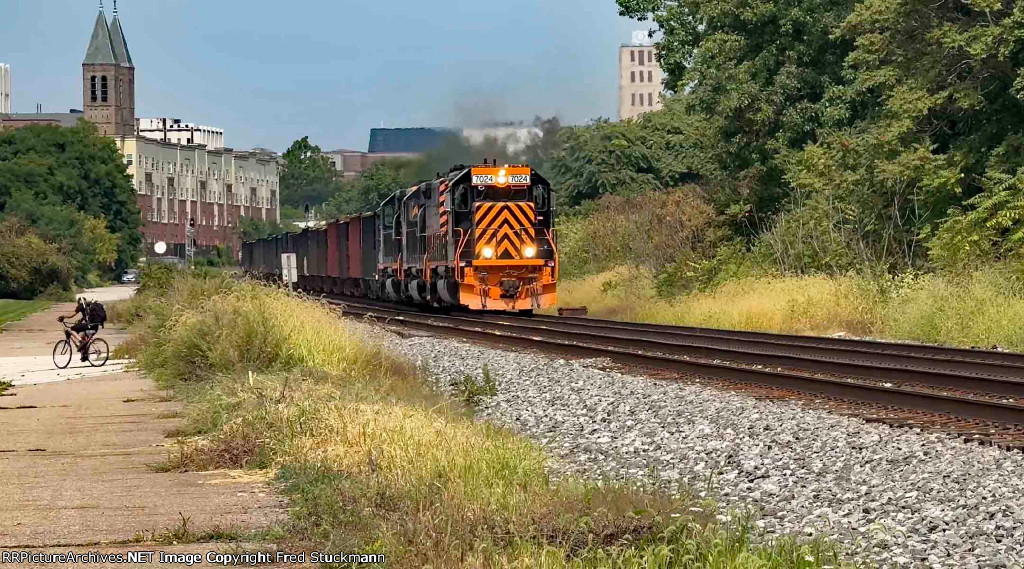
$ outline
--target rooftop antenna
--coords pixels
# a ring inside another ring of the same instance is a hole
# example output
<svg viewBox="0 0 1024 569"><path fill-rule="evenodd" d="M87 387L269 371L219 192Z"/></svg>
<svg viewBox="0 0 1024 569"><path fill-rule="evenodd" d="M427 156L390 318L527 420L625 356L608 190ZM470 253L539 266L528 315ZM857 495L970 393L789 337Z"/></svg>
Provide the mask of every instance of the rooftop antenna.
<svg viewBox="0 0 1024 569"><path fill-rule="evenodd" d="M117 0L113 0L113 16L117 17L118 13L117 4Z"/></svg>
<svg viewBox="0 0 1024 569"><path fill-rule="evenodd" d="M99 2L99 8L100 12L103 12L104 8L103 7L103 1L101 0Z"/></svg>

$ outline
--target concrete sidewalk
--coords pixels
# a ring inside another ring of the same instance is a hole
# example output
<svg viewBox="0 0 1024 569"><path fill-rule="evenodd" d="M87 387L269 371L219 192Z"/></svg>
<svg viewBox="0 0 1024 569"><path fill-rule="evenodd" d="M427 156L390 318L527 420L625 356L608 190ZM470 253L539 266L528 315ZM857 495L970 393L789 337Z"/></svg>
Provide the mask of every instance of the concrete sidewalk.
<svg viewBox="0 0 1024 569"><path fill-rule="evenodd" d="M0 397L0 549L64 550L85 551L170 550L201 553L233 547L225 544L194 544L169 547L127 545L136 535L160 533L180 525L183 515L196 533L221 528L243 533L278 525L286 514L284 501L273 493L265 478L251 472L159 473L152 467L166 460L175 447L166 434L179 426L180 403L168 400L149 379L136 372L125 372L122 364L99 368L78 367L61 372L53 368L49 350L61 336L51 324L69 305L59 305L6 327L0 338L0 370L19 384L9 396ZM110 328L102 334L113 347L127 336Z"/></svg>
<svg viewBox="0 0 1024 569"><path fill-rule="evenodd" d="M56 320L58 316L72 314L75 308L75 303L56 303L44 311L30 315L19 321L5 325L0 336L0 375L14 372L14 368L5 368L3 360L8 358L34 356L45 357L49 362L52 369L52 352L54 344L64 338L63 326ZM133 286L114 286L84 291L80 296L106 303L129 298L137 288ZM100 336L108 342L112 349L128 337L127 332L108 327L100 330ZM13 361L6 364L13 365Z"/></svg>

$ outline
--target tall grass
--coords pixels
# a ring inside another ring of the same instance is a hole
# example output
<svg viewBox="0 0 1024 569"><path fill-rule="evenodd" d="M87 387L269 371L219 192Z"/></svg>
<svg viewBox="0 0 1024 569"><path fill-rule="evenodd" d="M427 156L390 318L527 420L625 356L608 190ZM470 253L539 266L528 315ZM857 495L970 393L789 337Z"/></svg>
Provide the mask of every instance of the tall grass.
<svg viewBox="0 0 1024 569"><path fill-rule="evenodd" d="M657 297L652 280L641 272L620 269L560 285L560 306L587 306L593 316L633 321L798 334L828 335L837 333L968 347L1001 347L1024 352L1024 270L1014 265L1002 265L957 275L908 275L901 277L830 276L760 277L731 280L707 292L697 292L670 298Z"/></svg>
<svg viewBox="0 0 1024 569"><path fill-rule="evenodd" d="M178 277L113 309L116 318L132 324L139 335L126 349L135 353L146 370L185 398L189 439L182 443L168 466L184 470L245 467L275 469L293 503L289 534L295 543L333 551L386 553L389 567L665 567L810 568L842 565L837 551L825 541L782 538L758 544L746 520L719 521L716 507L683 493L572 479L554 481L547 476L547 457L537 445L506 430L472 420L471 409L429 391L416 370L320 304L257 285L213 278Z"/></svg>

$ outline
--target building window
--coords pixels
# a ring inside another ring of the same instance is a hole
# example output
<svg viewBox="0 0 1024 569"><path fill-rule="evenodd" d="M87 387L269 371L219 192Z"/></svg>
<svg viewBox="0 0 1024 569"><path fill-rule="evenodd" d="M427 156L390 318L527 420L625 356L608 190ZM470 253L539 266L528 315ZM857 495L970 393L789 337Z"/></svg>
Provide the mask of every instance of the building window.
<svg viewBox="0 0 1024 569"><path fill-rule="evenodd" d="M650 83L654 82L653 81L653 72L649 70L648 72L648 76L647 81Z"/></svg>
<svg viewBox="0 0 1024 569"><path fill-rule="evenodd" d="M90 79L90 98L91 102L95 103L98 99L97 86L97 76L93 75Z"/></svg>
<svg viewBox="0 0 1024 569"><path fill-rule="evenodd" d="M640 82L643 83L644 81L644 74L641 70L640 75Z"/></svg>
<svg viewBox="0 0 1024 569"><path fill-rule="evenodd" d="M631 83L635 83L636 81L636 75L635 71L631 71Z"/></svg>
<svg viewBox="0 0 1024 569"><path fill-rule="evenodd" d="M631 50L631 62L634 63L636 62L636 50Z"/></svg>
<svg viewBox="0 0 1024 569"><path fill-rule="evenodd" d="M133 161L133 155L131 154L127 154L126 157L126 165L128 166L132 166L134 162Z"/></svg>
<svg viewBox="0 0 1024 569"><path fill-rule="evenodd" d="M631 105L635 107L636 105L636 93L633 93L631 97L632 98Z"/></svg>
<svg viewBox="0 0 1024 569"><path fill-rule="evenodd" d="M641 93L639 99L639 106L643 107L644 105L644 100L643 93Z"/></svg>
<svg viewBox="0 0 1024 569"><path fill-rule="evenodd" d="M100 102L104 103L108 102L108 79L106 75L100 77Z"/></svg>
<svg viewBox="0 0 1024 569"><path fill-rule="evenodd" d="M641 66L645 65L645 62L644 51L640 51L639 64Z"/></svg>
<svg viewBox="0 0 1024 569"><path fill-rule="evenodd" d="M653 63L653 50L648 50L648 52L647 59L649 63Z"/></svg>
<svg viewBox="0 0 1024 569"><path fill-rule="evenodd" d="M652 93L648 93L648 106L653 106L653 95Z"/></svg>

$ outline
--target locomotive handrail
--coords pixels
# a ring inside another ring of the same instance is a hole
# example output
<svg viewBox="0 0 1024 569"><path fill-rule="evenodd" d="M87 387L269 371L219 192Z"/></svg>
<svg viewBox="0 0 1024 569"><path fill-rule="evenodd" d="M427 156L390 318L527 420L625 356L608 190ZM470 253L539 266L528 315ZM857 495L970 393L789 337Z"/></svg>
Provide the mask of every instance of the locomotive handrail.
<svg viewBox="0 0 1024 569"><path fill-rule="evenodd" d="M458 247L454 261L455 265L457 268L457 276L460 281L464 278L464 269L461 265L461 254L468 239L468 234L462 228L454 227L452 231L458 231L461 235Z"/></svg>
<svg viewBox="0 0 1024 569"><path fill-rule="evenodd" d="M557 282L559 280L560 262L560 258L558 252L557 245L554 238L554 229L545 229L548 240L551 245L554 256L554 262L555 264L553 274L553 280Z"/></svg>

